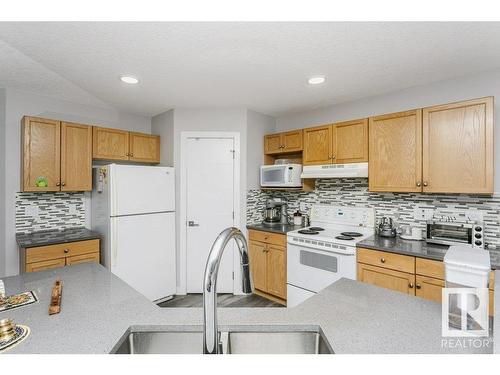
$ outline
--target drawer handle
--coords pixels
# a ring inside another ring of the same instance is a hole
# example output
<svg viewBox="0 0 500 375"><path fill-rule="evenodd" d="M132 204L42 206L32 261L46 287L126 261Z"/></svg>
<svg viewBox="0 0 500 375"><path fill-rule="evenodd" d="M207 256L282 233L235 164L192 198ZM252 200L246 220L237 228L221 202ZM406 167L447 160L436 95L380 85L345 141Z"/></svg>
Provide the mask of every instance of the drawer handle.
<svg viewBox="0 0 500 375"><path fill-rule="evenodd" d="M421 289L421 286L418 282L416 285L416 289Z"/></svg>
<svg viewBox="0 0 500 375"><path fill-rule="evenodd" d="M409 286L410 289L414 287L414 284L410 282L408 286Z"/></svg>
<svg viewBox="0 0 500 375"><path fill-rule="evenodd" d="M64 253L66 254L69 253L69 249L64 249Z"/></svg>
<svg viewBox="0 0 500 375"><path fill-rule="evenodd" d="M424 181L423 186L426 187L428 186L428 182L426 181Z"/></svg>
<svg viewBox="0 0 500 375"><path fill-rule="evenodd" d="M268 236L265 236L264 239L267 240L268 240Z"/></svg>
<svg viewBox="0 0 500 375"><path fill-rule="evenodd" d="M382 258L380 259L381 263L385 263L386 262L385 258Z"/></svg>

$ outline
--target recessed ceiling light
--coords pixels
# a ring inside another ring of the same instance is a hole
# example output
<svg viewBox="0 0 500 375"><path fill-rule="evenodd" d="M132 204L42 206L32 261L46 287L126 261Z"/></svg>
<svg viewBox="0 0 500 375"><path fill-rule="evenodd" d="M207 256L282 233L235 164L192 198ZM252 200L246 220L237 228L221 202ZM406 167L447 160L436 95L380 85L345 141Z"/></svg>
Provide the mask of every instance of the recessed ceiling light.
<svg viewBox="0 0 500 375"><path fill-rule="evenodd" d="M326 81L326 77L322 76L315 76L308 79L308 83L311 85L316 85L324 83Z"/></svg>
<svg viewBox="0 0 500 375"><path fill-rule="evenodd" d="M124 82L128 84L136 84L140 81L138 79L132 76L121 76L120 78L122 82Z"/></svg>

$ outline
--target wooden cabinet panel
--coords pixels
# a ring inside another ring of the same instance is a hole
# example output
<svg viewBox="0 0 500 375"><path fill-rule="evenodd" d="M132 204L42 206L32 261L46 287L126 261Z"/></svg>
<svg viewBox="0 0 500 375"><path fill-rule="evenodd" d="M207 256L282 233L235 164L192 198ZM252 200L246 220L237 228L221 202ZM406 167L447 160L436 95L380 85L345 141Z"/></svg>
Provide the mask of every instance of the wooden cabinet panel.
<svg viewBox="0 0 500 375"><path fill-rule="evenodd" d="M421 176L422 172L422 110L416 110L369 118L369 191L408 192L420 192L422 188Z"/></svg>
<svg viewBox="0 0 500 375"><path fill-rule="evenodd" d="M423 191L434 193L442 192L455 193L493 193L493 97L486 98L426 108L423 109Z"/></svg>
<svg viewBox="0 0 500 375"><path fill-rule="evenodd" d="M106 128L94 126L93 129L93 159L119 160L129 160L129 132L117 129Z"/></svg>
<svg viewBox="0 0 500 375"><path fill-rule="evenodd" d="M276 233L267 232L255 230L250 230L248 231L249 239L252 240L267 243L279 246L286 246L286 235L284 235Z"/></svg>
<svg viewBox="0 0 500 375"><path fill-rule="evenodd" d="M295 152L302 151L303 147L303 135L302 130L293 131L282 133L282 152Z"/></svg>
<svg viewBox="0 0 500 375"><path fill-rule="evenodd" d="M489 314L490 316L494 316L494 292L493 290L489 290Z"/></svg>
<svg viewBox="0 0 500 375"><path fill-rule="evenodd" d="M286 300L286 248L272 245L268 245L267 248L268 249L267 256L267 292L274 295Z"/></svg>
<svg viewBox="0 0 500 375"><path fill-rule="evenodd" d="M414 288L415 278L414 274L406 273L360 263L357 266L358 280L360 281L375 285L380 287L402 292L407 294L414 295L416 290Z"/></svg>
<svg viewBox="0 0 500 375"><path fill-rule="evenodd" d="M416 274L419 275L426 276L434 278L443 279L444 281L445 276L444 263L441 261L432 260L420 258L416 258L415 266L416 270Z"/></svg>
<svg viewBox="0 0 500 375"><path fill-rule="evenodd" d="M23 164L22 181L23 191L59 191L60 177L60 122L58 121L32 117L24 117L23 120L22 142L23 146Z"/></svg>
<svg viewBox="0 0 500 375"><path fill-rule="evenodd" d="M282 145L281 134L269 134L271 135L266 135L264 138L265 146L264 144L265 154L272 154L281 153L282 151Z"/></svg>
<svg viewBox="0 0 500 375"><path fill-rule="evenodd" d="M99 253L89 253L91 254L86 254L75 256L71 256L66 258L66 265L73 265L82 263L91 262L99 263L100 259L100 257Z"/></svg>
<svg viewBox="0 0 500 375"><path fill-rule="evenodd" d="M442 298L442 289L445 285L445 281L441 279L416 275L415 292L416 296L426 299L431 300L438 302L441 302Z"/></svg>
<svg viewBox="0 0 500 375"><path fill-rule="evenodd" d="M66 262L64 258L60 258L62 259L53 259L32 263L26 264L25 271L29 273L30 272L35 272L47 270L57 268L64 267Z"/></svg>
<svg viewBox="0 0 500 375"><path fill-rule="evenodd" d="M335 163L349 163L368 162L368 119L357 120L334 124L334 133L335 133L333 142L335 146L332 152L333 159Z"/></svg>
<svg viewBox="0 0 500 375"><path fill-rule="evenodd" d="M139 162L160 163L160 138L159 136L140 133L135 133L131 132L129 136L130 138L130 146L129 151L130 155L130 160Z"/></svg>
<svg viewBox="0 0 500 375"><path fill-rule="evenodd" d="M254 241L249 241L249 254L250 268L254 285L255 288L261 290L265 292L267 291L267 244Z"/></svg>
<svg viewBox="0 0 500 375"><path fill-rule="evenodd" d="M396 270L403 272L411 273L415 273L415 258L411 256L407 256L403 255L380 251L361 248L357 248L357 261L363 263L385 268Z"/></svg>
<svg viewBox="0 0 500 375"><path fill-rule="evenodd" d="M99 239L94 240L90 240L75 242L60 244L36 247L26 249L26 263L30 263L62 258L69 256L72 256L85 254L99 252Z"/></svg>
<svg viewBox="0 0 500 375"><path fill-rule="evenodd" d="M332 125L326 125L317 127L304 129L303 132L304 143L303 158L303 165L309 165L332 164Z"/></svg>
<svg viewBox="0 0 500 375"><path fill-rule="evenodd" d="M92 126L63 122L61 124L61 191L92 191Z"/></svg>

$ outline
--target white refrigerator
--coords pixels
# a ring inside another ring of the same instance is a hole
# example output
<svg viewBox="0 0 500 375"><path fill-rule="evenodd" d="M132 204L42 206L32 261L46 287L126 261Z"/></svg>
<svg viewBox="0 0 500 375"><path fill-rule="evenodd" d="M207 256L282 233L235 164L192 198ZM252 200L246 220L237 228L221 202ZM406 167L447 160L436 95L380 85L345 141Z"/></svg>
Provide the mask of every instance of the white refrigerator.
<svg viewBox="0 0 500 375"><path fill-rule="evenodd" d="M102 263L113 273L152 301L161 300L176 293L175 209L175 186L174 169L170 167L124 165L110 164L111 165L93 167L93 188L91 202L92 229L102 235Z"/></svg>

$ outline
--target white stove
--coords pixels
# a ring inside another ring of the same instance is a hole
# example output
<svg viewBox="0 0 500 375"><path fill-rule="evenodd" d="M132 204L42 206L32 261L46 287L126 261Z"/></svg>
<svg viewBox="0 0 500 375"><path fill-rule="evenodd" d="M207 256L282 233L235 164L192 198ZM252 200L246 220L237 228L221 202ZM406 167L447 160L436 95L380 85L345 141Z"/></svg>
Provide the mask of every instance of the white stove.
<svg viewBox="0 0 500 375"><path fill-rule="evenodd" d="M287 306L292 307L297 305L337 280L343 277L356 280L356 243L374 234L375 222L375 214L374 209L350 207L321 205L314 205L311 210L311 226L287 233Z"/></svg>

